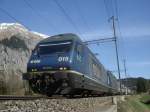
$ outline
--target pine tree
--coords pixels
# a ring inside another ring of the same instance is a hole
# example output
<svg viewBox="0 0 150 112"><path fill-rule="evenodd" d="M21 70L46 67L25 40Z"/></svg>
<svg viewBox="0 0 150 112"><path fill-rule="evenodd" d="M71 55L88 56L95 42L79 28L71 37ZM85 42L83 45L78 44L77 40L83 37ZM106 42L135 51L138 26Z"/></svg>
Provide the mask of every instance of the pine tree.
<svg viewBox="0 0 150 112"><path fill-rule="evenodd" d="M150 86L149 81L145 79L140 77L140 78L137 79L137 92L139 93L143 92L147 92Z"/></svg>

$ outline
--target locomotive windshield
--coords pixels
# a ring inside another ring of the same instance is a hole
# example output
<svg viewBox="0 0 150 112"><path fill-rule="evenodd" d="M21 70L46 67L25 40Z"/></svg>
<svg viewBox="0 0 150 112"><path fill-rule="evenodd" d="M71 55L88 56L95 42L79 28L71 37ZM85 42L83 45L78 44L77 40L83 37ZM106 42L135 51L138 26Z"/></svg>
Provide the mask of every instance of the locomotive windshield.
<svg viewBox="0 0 150 112"><path fill-rule="evenodd" d="M52 43L40 44L39 47L39 53L40 55L44 55L56 53L62 53L70 51L72 43L73 42L67 41L69 42L62 42L56 43Z"/></svg>

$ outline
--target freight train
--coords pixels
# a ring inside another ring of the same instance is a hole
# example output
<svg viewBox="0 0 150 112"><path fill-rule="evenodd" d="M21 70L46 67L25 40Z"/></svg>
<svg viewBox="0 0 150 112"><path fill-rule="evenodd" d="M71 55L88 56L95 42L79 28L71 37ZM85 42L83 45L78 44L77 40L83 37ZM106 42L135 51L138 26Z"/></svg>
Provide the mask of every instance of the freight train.
<svg viewBox="0 0 150 112"><path fill-rule="evenodd" d="M57 94L62 95L94 95L111 94L115 94L119 93L119 86L118 82L116 78L111 72L106 70L104 67L90 50L81 40L77 35L70 33L66 33L68 34L61 34L49 37L40 41L32 52L32 54L28 62L27 67L27 71L28 72L23 75L24 79L28 81L30 86L34 92L47 95L50 96Z"/></svg>

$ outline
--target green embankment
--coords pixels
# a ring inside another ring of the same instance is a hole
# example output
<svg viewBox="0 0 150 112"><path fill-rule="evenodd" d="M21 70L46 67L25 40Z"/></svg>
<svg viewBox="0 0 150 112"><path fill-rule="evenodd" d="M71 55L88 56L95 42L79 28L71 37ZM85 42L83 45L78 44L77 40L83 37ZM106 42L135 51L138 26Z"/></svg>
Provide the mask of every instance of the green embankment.
<svg viewBox="0 0 150 112"><path fill-rule="evenodd" d="M148 100L150 100L150 95L138 95L134 96L130 96L125 99L127 100L123 102L119 102L118 105L118 112L150 112L150 104L146 104L142 103Z"/></svg>
<svg viewBox="0 0 150 112"><path fill-rule="evenodd" d="M150 106L150 95L146 94L144 95L142 95L140 99L140 101L148 105L149 108Z"/></svg>

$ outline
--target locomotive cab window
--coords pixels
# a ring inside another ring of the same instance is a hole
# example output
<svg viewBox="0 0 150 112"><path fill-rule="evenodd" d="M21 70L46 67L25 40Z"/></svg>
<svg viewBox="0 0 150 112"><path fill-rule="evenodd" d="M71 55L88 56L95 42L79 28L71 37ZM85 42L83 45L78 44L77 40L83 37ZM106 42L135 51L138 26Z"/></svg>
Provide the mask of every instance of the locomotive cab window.
<svg viewBox="0 0 150 112"><path fill-rule="evenodd" d="M62 53L69 52L70 51L72 46L72 42L68 41L66 42L62 42L52 43L48 43L39 45L39 49L40 55L44 55L56 53Z"/></svg>
<svg viewBox="0 0 150 112"><path fill-rule="evenodd" d="M32 51L33 56L34 55L38 55L38 54L39 49L37 45Z"/></svg>
<svg viewBox="0 0 150 112"><path fill-rule="evenodd" d="M76 48L77 56L77 60L81 62L82 60L82 55L83 49L82 44L80 44L78 43Z"/></svg>

